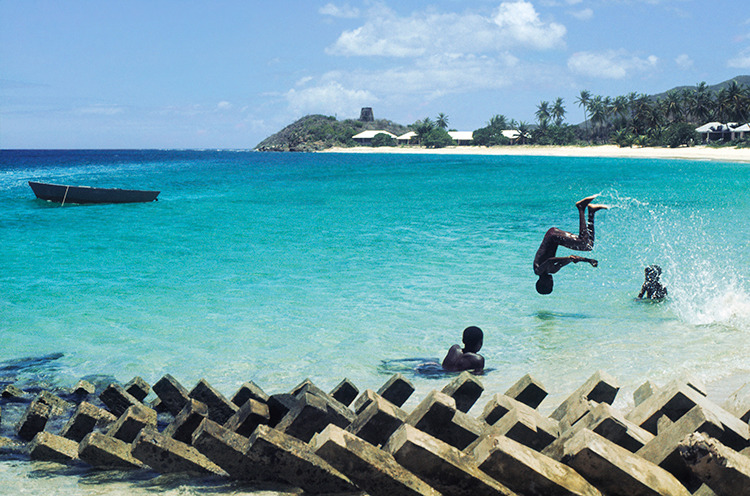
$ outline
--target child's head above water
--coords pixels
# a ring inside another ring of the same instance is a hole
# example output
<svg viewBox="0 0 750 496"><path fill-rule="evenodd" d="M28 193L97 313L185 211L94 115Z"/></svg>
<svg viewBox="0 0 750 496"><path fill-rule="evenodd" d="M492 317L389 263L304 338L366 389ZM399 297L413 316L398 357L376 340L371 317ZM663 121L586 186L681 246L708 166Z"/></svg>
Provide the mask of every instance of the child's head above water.
<svg viewBox="0 0 750 496"><path fill-rule="evenodd" d="M470 352L477 352L481 349L483 342L483 332L479 327L471 326L466 328L463 332L463 336L464 350Z"/></svg>

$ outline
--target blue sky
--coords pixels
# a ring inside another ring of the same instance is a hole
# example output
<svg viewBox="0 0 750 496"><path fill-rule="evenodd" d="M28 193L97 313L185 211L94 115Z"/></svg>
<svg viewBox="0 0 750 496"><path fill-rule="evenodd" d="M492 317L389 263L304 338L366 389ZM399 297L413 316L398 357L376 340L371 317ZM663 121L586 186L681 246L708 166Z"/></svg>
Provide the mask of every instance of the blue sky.
<svg viewBox="0 0 750 496"><path fill-rule="evenodd" d="M624 0L392 1L350 0L346 1L136 0L0 0L0 148L252 148L262 139L308 113L318 113L356 119L362 106L372 106L376 117L407 124L445 112L453 129L474 131L496 114L532 123L538 102L564 97L569 122L580 122L584 114L574 101L583 89L608 97L635 92L658 93L678 85L713 84L750 72L750 2L743 0L712 2L693 0Z"/></svg>

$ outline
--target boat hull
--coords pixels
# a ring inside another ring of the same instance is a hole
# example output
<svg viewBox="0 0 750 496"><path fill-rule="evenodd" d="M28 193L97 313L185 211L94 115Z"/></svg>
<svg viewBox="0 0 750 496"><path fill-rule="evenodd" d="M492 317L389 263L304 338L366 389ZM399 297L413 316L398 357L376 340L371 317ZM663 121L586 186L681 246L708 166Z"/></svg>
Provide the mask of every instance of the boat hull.
<svg viewBox="0 0 750 496"><path fill-rule="evenodd" d="M29 185L38 199L61 203L90 204L115 203L135 203L156 201L160 191L132 190L113 188L98 188L94 187L61 185L29 181Z"/></svg>

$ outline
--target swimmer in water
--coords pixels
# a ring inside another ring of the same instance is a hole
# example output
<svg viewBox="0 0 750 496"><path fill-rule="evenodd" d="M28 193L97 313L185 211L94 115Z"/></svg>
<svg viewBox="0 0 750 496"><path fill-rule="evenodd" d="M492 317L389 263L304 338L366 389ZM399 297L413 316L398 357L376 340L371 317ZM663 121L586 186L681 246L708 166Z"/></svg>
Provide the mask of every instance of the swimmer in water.
<svg viewBox="0 0 750 496"><path fill-rule="evenodd" d="M664 299L667 295L667 288L663 285L659 279L662 272L661 266L656 265L650 265L644 269L645 277L645 281L637 297L638 299L642 299L645 294L647 299Z"/></svg>
<svg viewBox="0 0 750 496"><path fill-rule="evenodd" d="M483 332L479 327L473 326L469 326L463 332L463 348L457 344L451 346L442 362L442 366L445 371L453 372L466 370L470 370L476 374L483 372L485 360L483 356L478 354L483 344Z"/></svg>
<svg viewBox="0 0 750 496"><path fill-rule="evenodd" d="M546 233L535 256L534 263L534 272L539 278L536 284L536 289L539 294L547 295L553 291L553 279L552 274L556 273L562 268L570 263L586 262L597 268L598 261L573 255L564 257L557 257L556 254L558 246L580 251L592 251L594 243L594 215L597 211L609 208L605 205L591 204L596 195L582 199L576 203L579 213L579 236L555 227L550 228ZM588 223L585 215L585 211L588 206Z"/></svg>

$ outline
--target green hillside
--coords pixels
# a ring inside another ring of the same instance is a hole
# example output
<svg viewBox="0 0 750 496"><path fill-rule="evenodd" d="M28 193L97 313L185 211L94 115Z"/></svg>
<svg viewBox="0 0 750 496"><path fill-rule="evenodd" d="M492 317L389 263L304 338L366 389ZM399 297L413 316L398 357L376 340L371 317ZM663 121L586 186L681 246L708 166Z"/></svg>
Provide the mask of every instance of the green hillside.
<svg viewBox="0 0 750 496"><path fill-rule="evenodd" d="M383 119L367 122L351 119L340 121L331 116L317 115L308 115L291 124L259 143L254 149L261 151L315 151L333 147L346 147L357 146L351 137L365 130L372 129L385 130L397 135L410 131L408 127Z"/></svg>

